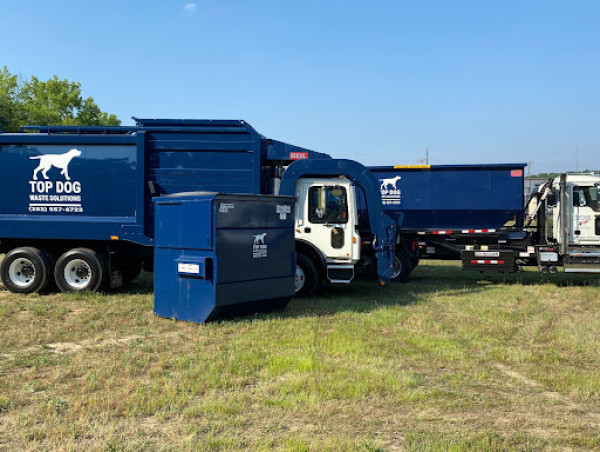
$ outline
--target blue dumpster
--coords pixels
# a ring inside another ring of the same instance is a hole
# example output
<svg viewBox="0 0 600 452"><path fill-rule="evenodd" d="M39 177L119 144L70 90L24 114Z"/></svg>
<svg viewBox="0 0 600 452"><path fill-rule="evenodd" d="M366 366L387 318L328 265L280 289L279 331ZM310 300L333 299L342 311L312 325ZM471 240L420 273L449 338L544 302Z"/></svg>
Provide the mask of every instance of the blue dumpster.
<svg viewBox="0 0 600 452"><path fill-rule="evenodd" d="M196 322L201 322L282 308L288 304L294 293L295 260L294 225L294 198L268 195L241 195L206 193L185 193L178 195L170 195L155 200L155 239L154 312L158 316Z"/></svg>

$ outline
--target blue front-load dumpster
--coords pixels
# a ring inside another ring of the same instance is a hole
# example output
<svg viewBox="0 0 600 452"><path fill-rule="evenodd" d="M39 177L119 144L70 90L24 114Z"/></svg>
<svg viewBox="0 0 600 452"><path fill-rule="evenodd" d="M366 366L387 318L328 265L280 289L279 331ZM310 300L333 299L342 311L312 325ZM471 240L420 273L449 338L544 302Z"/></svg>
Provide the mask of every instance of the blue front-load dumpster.
<svg viewBox="0 0 600 452"><path fill-rule="evenodd" d="M202 322L285 307L294 294L295 259L294 229L294 198L281 196L259 195L241 195L206 193L185 193L158 198L155 202L155 236L154 311L157 316L197 322Z"/></svg>

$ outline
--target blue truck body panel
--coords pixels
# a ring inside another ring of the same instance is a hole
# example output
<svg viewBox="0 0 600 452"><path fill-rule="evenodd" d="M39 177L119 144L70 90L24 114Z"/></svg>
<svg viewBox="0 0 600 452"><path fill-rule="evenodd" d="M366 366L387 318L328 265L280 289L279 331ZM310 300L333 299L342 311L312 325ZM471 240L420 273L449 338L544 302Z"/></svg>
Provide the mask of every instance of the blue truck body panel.
<svg viewBox="0 0 600 452"><path fill-rule="evenodd" d="M516 220L513 227L522 227L524 206L523 188L525 163L513 164L451 165L434 165L426 167L371 167L370 169L379 181L384 211L391 215L403 213L404 217L402 225L403 230L444 230L501 228L507 221ZM362 201L361 208L365 208Z"/></svg>
<svg viewBox="0 0 600 452"><path fill-rule="evenodd" d="M56 239L109 240L117 237L137 244L152 245L154 232L154 214L153 197L181 192L202 191L257 194L271 193L275 168L303 158L328 159L328 155L319 153L265 138L244 121L232 120L156 120L136 119L138 126L116 127L85 127L29 126L22 129L35 133L0 134L0 191L3 195L0 205L0 239Z"/></svg>

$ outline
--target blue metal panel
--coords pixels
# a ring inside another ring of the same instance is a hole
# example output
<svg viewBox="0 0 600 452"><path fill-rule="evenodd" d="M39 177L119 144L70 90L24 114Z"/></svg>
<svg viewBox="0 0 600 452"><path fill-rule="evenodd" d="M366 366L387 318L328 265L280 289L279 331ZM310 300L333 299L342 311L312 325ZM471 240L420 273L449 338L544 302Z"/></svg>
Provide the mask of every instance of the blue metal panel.
<svg viewBox="0 0 600 452"><path fill-rule="evenodd" d="M155 241L162 247L167 247L183 249L208 250L213 249L212 229L213 225L212 213L213 205L213 198L185 198L179 199L170 197L163 200L157 200L161 215L156 218L156 234Z"/></svg>
<svg viewBox="0 0 600 452"><path fill-rule="evenodd" d="M97 238L110 239L110 235L121 235L121 225L135 225L137 220L136 214L137 166L138 159L134 145L105 145L81 143L72 137L69 144L3 144L0 149L0 166L2 173L0 180L0 190L3 194L0 206L0 237L21 238ZM77 151L70 156L66 155L73 149Z"/></svg>
<svg viewBox="0 0 600 452"><path fill-rule="evenodd" d="M304 159L331 159L331 157L327 154L316 152L311 150L275 140L267 140L267 158L270 160L292 161Z"/></svg>
<svg viewBox="0 0 600 452"><path fill-rule="evenodd" d="M403 228L423 230L430 229L498 229L508 221L517 218L517 226L522 226L524 203L523 195L524 163L510 164L478 165L437 165L426 168L412 168L374 167L370 168L380 182L380 190L386 212L404 212Z"/></svg>
<svg viewBox="0 0 600 452"><path fill-rule="evenodd" d="M216 122L210 122L209 127L202 128L204 121L187 121L195 128L196 132L155 130L159 122L162 126L165 120L156 120L148 130L146 143L147 153L147 179L155 185L156 196L181 192L206 191L229 193L261 193L261 137L257 132L243 121L225 121L222 129L215 128ZM148 204L145 212L147 233L152 235L154 209Z"/></svg>

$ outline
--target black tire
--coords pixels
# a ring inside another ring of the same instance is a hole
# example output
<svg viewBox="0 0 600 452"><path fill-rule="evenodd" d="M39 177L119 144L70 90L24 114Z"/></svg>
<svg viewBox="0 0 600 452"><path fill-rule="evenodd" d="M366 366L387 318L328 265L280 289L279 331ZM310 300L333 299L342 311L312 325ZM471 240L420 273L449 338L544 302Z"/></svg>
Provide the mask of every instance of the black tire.
<svg viewBox="0 0 600 452"><path fill-rule="evenodd" d="M295 297L308 297L312 295L316 289L319 283L319 274L312 260L303 254L297 252L296 257L296 276Z"/></svg>
<svg viewBox="0 0 600 452"><path fill-rule="evenodd" d="M53 271L52 262L53 261L47 253L39 249L31 247L20 247L12 250L6 254L0 265L0 278L5 288L11 292L24 294L40 292L45 289L49 282Z"/></svg>
<svg viewBox="0 0 600 452"><path fill-rule="evenodd" d="M61 291L66 293L70 292L93 291L97 291L103 284L107 278L107 271L102 256L97 252L91 249L83 248L76 248L66 252L59 257L56 264L54 273L56 284Z"/></svg>
<svg viewBox="0 0 600 452"><path fill-rule="evenodd" d="M412 271L413 267L410 258L404 251L400 250L395 253L396 255L394 261L394 272L392 276L391 280L395 282L402 282L406 280Z"/></svg>

